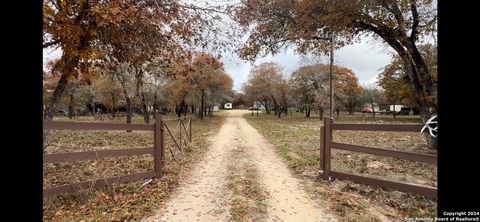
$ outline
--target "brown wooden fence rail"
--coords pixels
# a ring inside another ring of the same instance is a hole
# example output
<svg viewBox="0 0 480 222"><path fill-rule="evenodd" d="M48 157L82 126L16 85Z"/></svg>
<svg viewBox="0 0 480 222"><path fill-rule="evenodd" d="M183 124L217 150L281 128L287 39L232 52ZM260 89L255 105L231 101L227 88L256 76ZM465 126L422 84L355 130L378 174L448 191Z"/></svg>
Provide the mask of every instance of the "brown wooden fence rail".
<svg viewBox="0 0 480 222"><path fill-rule="evenodd" d="M323 170L323 179L337 178L367 184L372 186L398 190L411 193L419 194L427 197L437 199L437 188L420 186L383 180L366 177L350 174L332 171L331 168L331 149L333 148L369 154L396 158L401 159L423 162L431 164L437 164L437 157L435 156L398 151L389 150L369 147L333 142L332 137L333 130L370 131L383 131L406 132L418 132L422 129L423 125L419 124L404 124L400 125L386 124L333 124L329 118L324 118L324 124L321 128L320 168Z"/></svg>
<svg viewBox="0 0 480 222"><path fill-rule="evenodd" d="M91 188L103 188L112 184L129 182L142 179L151 178L158 178L162 177L162 172L165 163L164 150L164 131L168 128L165 123L167 121L173 121L177 120L183 127L186 132L187 130L181 119L163 120L159 114L155 114L156 123L152 124L130 124L108 123L86 122L56 121L44 121L43 126L44 130L129 130L154 131L154 142L153 147L112 150L88 151L82 152L47 154L43 154L43 163L55 163L71 161L88 160L92 160L109 157L142 155L149 154L154 156L154 170L152 171L138 173L116 177L95 180L43 189L43 197L66 193L70 193ZM187 116L188 132L186 134L190 143L191 139L191 118ZM169 132L175 142L174 136ZM180 142L183 140L180 138Z"/></svg>

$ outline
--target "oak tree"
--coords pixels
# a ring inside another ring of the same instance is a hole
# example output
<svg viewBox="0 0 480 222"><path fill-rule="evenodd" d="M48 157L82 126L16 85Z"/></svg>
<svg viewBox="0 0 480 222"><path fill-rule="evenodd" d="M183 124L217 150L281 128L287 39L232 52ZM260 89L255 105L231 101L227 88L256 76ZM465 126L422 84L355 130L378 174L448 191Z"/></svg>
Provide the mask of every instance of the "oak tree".
<svg viewBox="0 0 480 222"><path fill-rule="evenodd" d="M437 110L437 84L427 63L419 48L419 44L424 40L424 36L436 33L437 22L436 1L428 0L361 0L357 1L345 0L332 1L328 0L303 0L299 1L283 0L262 1L258 0L244 0L236 9L234 16L249 35L245 45L239 51L240 57L253 60L257 57L269 53L278 53L284 46L294 45L298 51L319 53L329 51L329 42L322 39L335 36L334 40L336 48L355 42L362 36L369 35L376 37L386 43L395 50L404 65L408 78L408 82L414 91L414 101L419 109L422 120L424 124L432 115L429 109L429 103L435 113ZM430 137L426 134L428 143L430 148L436 148L436 137Z"/></svg>
<svg viewBox="0 0 480 222"><path fill-rule="evenodd" d="M267 114L270 114L270 110L272 103L274 103L273 99L274 97L274 91L278 84L282 82L283 77L281 73L282 68L279 64L272 62L265 62L255 66L251 69L249 74L248 79L243 88L243 90L247 97L259 102L265 107ZM278 103L275 104L278 105Z"/></svg>

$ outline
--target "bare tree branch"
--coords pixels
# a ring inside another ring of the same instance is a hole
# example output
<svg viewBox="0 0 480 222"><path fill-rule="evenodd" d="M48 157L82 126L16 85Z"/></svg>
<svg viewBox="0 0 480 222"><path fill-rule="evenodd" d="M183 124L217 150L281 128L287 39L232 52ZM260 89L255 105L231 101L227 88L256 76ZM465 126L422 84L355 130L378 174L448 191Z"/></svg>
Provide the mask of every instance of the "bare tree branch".
<svg viewBox="0 0 480 222"><path fill-rule="evenodd" d="M410 4L412 13L413 20L412 31L411 33L410 40L412 43L415 43L416 40L418 35L419 18L418 11L416 5L416 0L410 0Z"/></svg>

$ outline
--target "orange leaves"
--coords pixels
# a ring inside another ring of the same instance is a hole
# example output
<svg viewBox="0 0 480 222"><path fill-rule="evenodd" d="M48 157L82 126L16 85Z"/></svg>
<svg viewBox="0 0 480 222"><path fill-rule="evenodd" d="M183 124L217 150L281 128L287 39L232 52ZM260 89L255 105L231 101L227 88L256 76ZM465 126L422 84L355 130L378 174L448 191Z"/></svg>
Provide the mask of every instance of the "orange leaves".
<svg viewBox="0 0 480 222"><path fill-rule="evenodd" d="M288 94L289 88L286 81L285 77L281 74L282 67L278 64L274 62L267 62L254 66L250 72L247 82L244 88L247 98L254 100L258 100L267 101L274 100L280 103L285 104L287 101L286 95Z"/></svg>
<svg viewBox="0 0 480 222"><path fill-rule="evenodd" d="M407 81L405 81L400 74L402 71L402 67L400 59L394 59L391 64L384 67L383 71L379 74L377 78L377 82L385 91L385 95L389 102L393 103L397 103L406 98L410 96L409 90L405 91L403 90L404 88L408 89L410 88Z"/></svg>
<svg viewBox="0 0 480 222"><path fill-rule="evenodd" d="M201 96L201 93L207 91L209 95L220 95L225 93L231 89L233 85L233 81L231 77L224 72L222 63L211 55L206 53L201 52L196 54L196 56L190 61L186 57L184 60L178 61L174 64L173 69L176 74L170 78L165 86L165 90L168 94L170 106L175 106L188 99L190 103L196 103ZM218 99L211 96L213 100Z"/></svg>
<svg viewBox="0 0 480 222"><path fill-rule="evenodd" d="M214 91L225 90L231 87L231 82L223 74L223 64L213 57L206 54L199 54L193 62L190 50L199 46L217 48L230 44L230 40L217 38L222 29L215 29L210 25L223 18L216 16L212 16L208 10L200 8L187 8L176 0L152 1L144 0L132 1L115 0L111 1L87 0L70 1L48 0L43 2L44 14L44 47L53 46L59 46L63 53L58 73L68 80L79 78L91 83L98 72L90 71L101 65L103 69L113 69L123 63L128 63L136 70L143 70L147 66L157 66L151 64L161 60L155 70L153 75L164 77L194 76L198 73L213 80L205 81L193 78L185 79L186 83L174 88L185 92L194 91L200 87ZM63 93L61 87L58 87L49 107L54 107ZM174 93L175 97L183 98L186 93ZM145 79L137 78L142 85ZM198 64L193 68L193 63ZM207 76L212 75L214 79Z"/></svg>
<svg viewBox="0 0 480 222"><path fill-rule="evenodd" d="M373 34L383 33L381 37L386 41L405 42L414 33L418 32L418 35L433 33L436 28L436 5L430 1L342 1L310 0L296 1L274 0L268 2L256 0L245 0L234 9L237 22L250 33L246 42L240 51L243 58L250 59L270 53L274 53L286 45L294 45L299 52L328 52L330 42L316 39L314 37L328 37L334 34L341 37L336 39L335 48L350 44L359 36L366 32ZM418 15L414 18L412 14L412 7L417 7ZM415 19L422 25L415 26Z"/></svg>

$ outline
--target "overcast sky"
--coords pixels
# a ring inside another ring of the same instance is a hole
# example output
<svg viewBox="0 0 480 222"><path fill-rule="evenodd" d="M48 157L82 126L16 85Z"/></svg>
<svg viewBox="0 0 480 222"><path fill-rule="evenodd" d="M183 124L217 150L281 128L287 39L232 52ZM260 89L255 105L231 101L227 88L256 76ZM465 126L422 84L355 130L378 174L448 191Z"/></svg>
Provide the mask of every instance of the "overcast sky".
<svg viewBox="0 0 480 222"><path fill-rule="evenodd" d="M334 51L334 64L352 69L357 76L361 85L371 84L375 82L380 69L387 65L391 60L391 50L374 40L365 37L361 42ZM295 53L293 49L288 49L286 52L277 54L275 56L269 55L265 57L257 59L254 64L240 59L235 54L231 53L224 54L221 60L224 63L226 72L231 75L234 81L234 90L240 91L247 78L251 68L255 64L272 61L278 63L284 67L284 73L288 75L300 66L301 59L301 55ZM44 50L44 65L48 59L61 56L61 51ZM322 56L321 62L328 64L329 60L328 56Z"/></svg>
<svg viewBox="0 0 480 222"><path fill-rule="evenodd" d="M341 49L335 50L334 55L334 64L352 69L357 76L361 85L371 84L375 82L380 69L386 65L391 61L391 56L392 50L384 44L365 36L360 43L347 46ZM225 66L226 72L231 75L234 81L234 90L240 91L247 78L251 68L256 64L272 61L278 63L284 67L284 73L288 75L290 74L301 65L301 55L295 53L293 49L289 49L285 52L274 55L276 56L269 55L263 58L258 58L253 65L252 63L242 60L232 53L224 53L221 59ZM217 0L207 0L203 2L197 2L189 0L182 0L185 2L194 2L200 5L204 5L208 2L211 5L217 5L228 4L225 2L230 2L230 4L238 3L238 0L219 1ZM61 50L52 51L51 50L44 50L44 66L49 59L58 58L61 56ZM220 15L227 23L235 24L231 20L224 15ZM324 56L320 61L328 65L329 58ZM246 39L246 35L241 39Z"/></svg>
<svg viewBox="0 0 480 222"><path fill-rule="evenodd" d="M375 82L380 69L386 65L391 61L391 55L392 51L388 46L370 38L364 37L361 42L334 51L334 64L342 66L351 69L357 76L361 85L371 84ZM234 90L240 91L247 78L251 68L256 64L272 61L278 63L284 67L284 73L289 75L301 65L301 55L295 53L293 49L288 49L286 52L277 54L275 56L269 55L263 58L258 58L253 65L252 63L242 60L232 53L224 53L221 60L224 64L227 73L230 74L234 81ZM207 1L210 5L221 5L230 2L230 4L238 3L238 0L224 0L220 1L216 0L209 0L197 2L190 0L182 0L188 2L204 5ZM52 51L50 49L43 52L45 65L47 61L53 58L59 58L61 55L61 50ZM226 21L221 28L223 29L225 24L234 24L231 19L224 15L219 15ZM321 62L327 64L329 63L329 57L322 57ZM246 40L246 35L242 39Z"/></svg>
<svg viewBox="0 0 480 222"><path fill-rule="evenodd" d="M383 44L379 43L378 40L373 40L369 38L365 38L360 42L334 51L334 64L352 69L357 76L361 85L372 84L375 82L380 69L391 62L391 54L393 50L391 50ZM234 90L240 91L247 78L250 71L253 65L249 62L244 61L232 54L225 54L222 60L225 66L226 72L231 75L234 80ZM284 73L288 75L300 66L301 59L301 55L295 53L293 49L288 49L285 53L276 54L275 56L269 55L265 57L257 59L254 64L272 61L281 64L284 68ZM321 61L323 63L328 64L329 60L328 56L322 56Z"/></svg>

